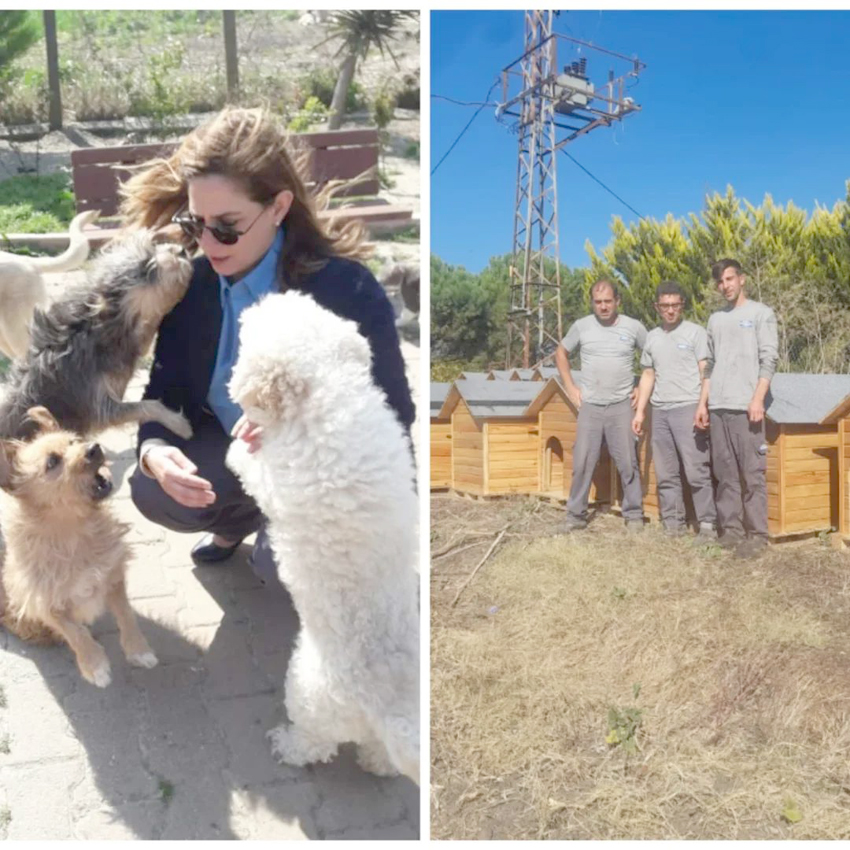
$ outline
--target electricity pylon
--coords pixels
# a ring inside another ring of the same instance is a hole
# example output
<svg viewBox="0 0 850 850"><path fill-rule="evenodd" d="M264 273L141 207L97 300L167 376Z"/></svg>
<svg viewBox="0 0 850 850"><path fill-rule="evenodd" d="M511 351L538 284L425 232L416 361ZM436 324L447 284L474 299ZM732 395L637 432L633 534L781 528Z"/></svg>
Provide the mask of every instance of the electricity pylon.
<svg viewBox="0 0 850 850"><path fill-rule="evenodd" d="M506 369L518 365L520 342L522 351L521 364L524 368L549 359L563 336L561 308L556 152L566 144L600 126L606 126L641 108L624 94L626 79L637 76L645 65L638 60L608 51L583 41L553 33L553 11L530 10L525 12L525 42L522 56L502 71L502 101L497 110L497 118L517 117L518 159L512 262L510 270L510 297ZM607 83L597 90L586 75L586 57L558 72L557 47L559 39L630 62L633 68L616 79L610 70ZM510 97L510 86L518 77L521 88L519 93ZM570 132L559 141L557 136L560 129Z"/></svg>

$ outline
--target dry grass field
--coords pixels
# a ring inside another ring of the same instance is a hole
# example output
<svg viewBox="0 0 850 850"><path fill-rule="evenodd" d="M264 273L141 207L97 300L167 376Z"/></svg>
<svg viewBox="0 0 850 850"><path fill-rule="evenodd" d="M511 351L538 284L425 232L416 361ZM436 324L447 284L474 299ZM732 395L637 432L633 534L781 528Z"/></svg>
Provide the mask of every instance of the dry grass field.
<svg viewBox="0 0 850 850"><path fill-rule="evenodd" d="M651 526L640 536L626 535L619 517L604 514L578 535L559 536L560 507L523 498L483 502L432 494L432 788L432 834L433 838L694 839L850 839L850 556L817 539L780 544L754 562L737 561L717 547L696 547L690 538L671 541ZM468 584L463 585L505 527L499 544Z"/></svg>

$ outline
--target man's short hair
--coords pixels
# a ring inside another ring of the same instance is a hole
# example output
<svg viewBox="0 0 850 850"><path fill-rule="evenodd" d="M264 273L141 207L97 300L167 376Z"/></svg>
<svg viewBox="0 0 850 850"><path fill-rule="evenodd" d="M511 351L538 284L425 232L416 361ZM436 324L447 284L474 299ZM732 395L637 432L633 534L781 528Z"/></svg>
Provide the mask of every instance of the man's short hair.
<svg viewBox="0 0 850 850"><path fill-rule="evenodd" d="M676 295L680 297L684 303L686 300L686 294L683 288L677 281L667 280L659 284L656 289L656 301L657 303L662 295Z"/></svg>
<svg viewBox="0 0 850 850"><path fill-rule="evenodd" d="M737 274L739 275L743 272L741 264L737 260L729 258L725 258L717 261L711 266L711 270L712 276L715 282L719 282L722 278L724 271L729 268L734 268Z"/></svg>
<svg viewBox="0 0 850 850"><path fill-rule="evenodd" d="M603 287L607 287L611 289L615 300L619 300L619 292L615 283L606 279L600 279L593 284L590 291L591 297L592 299L596 290Z"/></svg>

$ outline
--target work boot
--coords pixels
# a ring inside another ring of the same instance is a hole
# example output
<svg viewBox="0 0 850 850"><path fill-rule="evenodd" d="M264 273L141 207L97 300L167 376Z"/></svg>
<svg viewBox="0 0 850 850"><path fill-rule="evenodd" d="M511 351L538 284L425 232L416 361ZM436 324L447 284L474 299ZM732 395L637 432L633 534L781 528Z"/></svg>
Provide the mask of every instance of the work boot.
<svg viewBox="0 0 850 850"><path fill-rule="evenodd" d="M722 534L717 541L717 545L723 549L730 550L734 549L745 541L740 537L728 534Z"/></svg>
<svg viewBox="0 0 850 850"><path fill-rule="evenodd" d="M696 538L700 543L711 544L716 544L718 536L715 527L709 523L700 523L699 529Z"/></svg>
<svg viewBox="0 0 850 850"><path fill-rule="evenodd" d="M734 557L737 559L747 560L756 558L764 552L767 548L767 542L764 538L758 537L750 537L739 544L735 550Z"/></svg>
<svg viewBox="0 0 850 850"><path fill-rule="evenodd" d="M585 529L587 526L587 521L584 519L576 517L568 513L562 527L563 533L569 533Z"/></svg>
<svg viewBox="0 0 850 850"><path fill-rule="evenodd" d="M667 536L675 538L682 537L686 532L686 527L681 524L669 523L671 524L663 523L662 528L663 533Z"/></svg>

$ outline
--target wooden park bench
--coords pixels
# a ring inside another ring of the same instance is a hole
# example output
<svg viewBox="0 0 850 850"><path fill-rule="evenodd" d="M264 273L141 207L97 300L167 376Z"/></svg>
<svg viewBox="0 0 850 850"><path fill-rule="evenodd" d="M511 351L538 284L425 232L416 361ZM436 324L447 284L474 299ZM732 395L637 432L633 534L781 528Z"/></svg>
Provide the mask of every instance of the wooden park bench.
<svg viewBox="0 0 850 850"><path fill-rule="evenodd" d="M378 178L379 139L377 129L357 129L298 134L298 139L313 149L308 186L316 192L333 180L352 181L345 188L336 192L335 198L348 197L349 201L320 212L320 219L337 221L362 220L371 233L391 232L409 226L412 221L412 210L383 202L376 197L380 188ZM118 186L132 174L130 168L157 157L170 155L176 148L176 144L160 143L76 149L71 154L72 173L77 213L97 208L102 213L97 225L86 231L92 245L96 246L109 239L118 223L117 217L120 201L118 194Z"/></svg>

